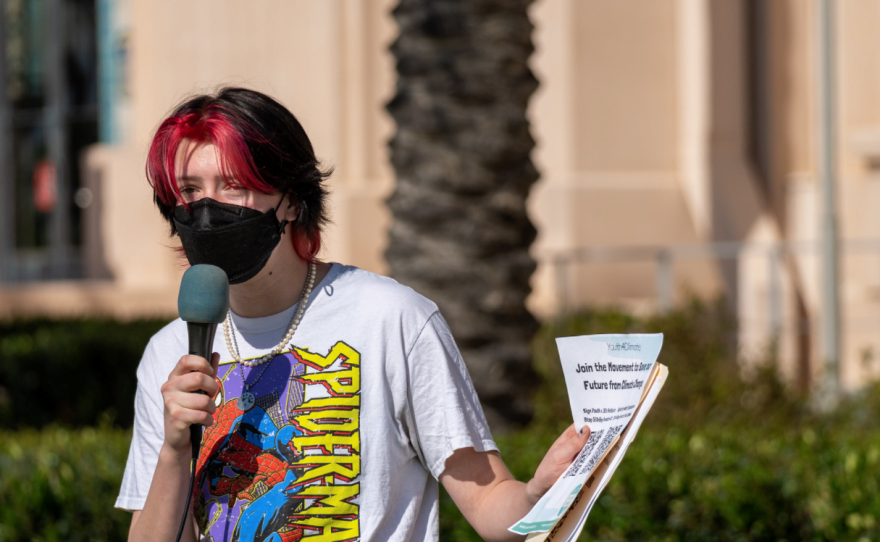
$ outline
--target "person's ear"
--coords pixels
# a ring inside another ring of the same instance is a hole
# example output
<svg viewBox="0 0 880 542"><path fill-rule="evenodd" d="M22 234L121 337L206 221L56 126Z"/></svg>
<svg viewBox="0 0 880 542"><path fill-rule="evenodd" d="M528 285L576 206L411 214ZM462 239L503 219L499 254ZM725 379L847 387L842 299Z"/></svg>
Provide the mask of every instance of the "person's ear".
<svg viewBox="0 0 880 542"><path fill-rule="evenodd" d="M283 209L283 219L291 223L295 222L299 215L300 205L298 201L291 201L291 196L287 195L282 201L281 205L281 209Z"/></svg>

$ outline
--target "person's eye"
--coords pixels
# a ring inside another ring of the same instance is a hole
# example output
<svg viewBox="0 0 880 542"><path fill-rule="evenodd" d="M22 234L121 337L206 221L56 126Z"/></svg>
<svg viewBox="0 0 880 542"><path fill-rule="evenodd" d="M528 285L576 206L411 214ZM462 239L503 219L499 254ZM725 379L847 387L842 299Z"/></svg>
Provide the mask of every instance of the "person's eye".
<svg viewBox="0 0 880 542"><path fill-rule="evenodd" d="M191 202L197 197L196 195L198 191L196 187L188 185L183 185L178 188L180 195L181 199L185 202Z"/></svg>
<svg viewBox="0 0 880 542"><path fill-rule="evenodd" d="M233 183L228 183L223 190L223 197L228 201L240 204L248 198L250 193L249 189L239 184Z"/></svg>

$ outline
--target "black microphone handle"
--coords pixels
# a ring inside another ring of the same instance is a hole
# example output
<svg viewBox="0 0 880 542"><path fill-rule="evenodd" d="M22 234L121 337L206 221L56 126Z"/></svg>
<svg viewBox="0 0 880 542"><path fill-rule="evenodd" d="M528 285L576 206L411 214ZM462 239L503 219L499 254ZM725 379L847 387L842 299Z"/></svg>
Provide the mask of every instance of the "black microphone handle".
<svg viewBox="0 0 880 542"><path fill-rule="evenodd" d="M217 327L216 323L201 323L187 322L189 345L189 354L199 356L211 361L212 348ZM198 424L192 424L190 427L190 433L192 448L192 457L197 459L202 437L202 427ZM202 389L195 392L207 395Z"/></svg>

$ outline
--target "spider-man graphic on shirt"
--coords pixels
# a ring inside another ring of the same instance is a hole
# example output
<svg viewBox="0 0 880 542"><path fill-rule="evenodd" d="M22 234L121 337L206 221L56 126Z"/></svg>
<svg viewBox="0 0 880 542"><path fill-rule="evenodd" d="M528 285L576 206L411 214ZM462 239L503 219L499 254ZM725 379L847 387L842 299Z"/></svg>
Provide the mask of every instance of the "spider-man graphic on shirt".
<svg viewBox="0 0 880 542"><path fill-rule="evenodd" d="M220 385L213 425L205 429L201 451L196 467L196 486L194 492L194 514L205 540L213 542L287 542L315 540L355 540L359 538L358 505L354 503L359 493L358 477L360 472L358 419L359 405L359 354L343 343L337 343L326 357L299 349L276 356L261 374L262 367L244 374L256 401L243 411L238 401L243 387L241 370L233 363L221 363L216 377Z"/></svg>
<svg viewBox="0 0 880 542"><path fill-rule="evenodd" d="M256 406L244 412L239 409L236 401L228 401L218 411L216 428L206 439L206 448L216 453L201 454L197 471L197 479L200 487L206 482L212 496L228 496L227 507L232 508L238 498L251 502L241 513L232 537L232 541L273 540L290 542L301 539L303 531L287 524L298 504L292 497L302 488L294 485L298 477L291 465L303 455L295 448L294 437L303 433L291 424L278 428L264 408Z"/></svg>

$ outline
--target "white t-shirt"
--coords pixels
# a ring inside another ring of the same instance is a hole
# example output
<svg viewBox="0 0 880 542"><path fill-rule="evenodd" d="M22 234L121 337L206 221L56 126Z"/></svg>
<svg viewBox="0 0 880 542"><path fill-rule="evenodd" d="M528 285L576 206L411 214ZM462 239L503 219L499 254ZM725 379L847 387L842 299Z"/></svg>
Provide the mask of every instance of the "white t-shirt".
<svg viewBox="0 0 880 542"><path fill-rule="evenodd" d="M273 531L272 540L342 540L417 541L438 539L438 478L455 449L472 447L479 451L497 450L469 376L447 326L435 304L393 280L352 267L334 264L325 279L316 287L292 342L294 348L255 368L239 367L227 349L221 325L213 346L221 355L215 425L206 429L197 469L195 513L206 540L216 541L264 539ZM116 507L131 510L143 509L164 437L162 385L187 347L186 325L178 318L152 337L139 367L133 439ZM233 315L237 343L244 359L259 357L272 349L283 337L296 306L276 315L249 319ZM238 402L242 389L241 368L256 400L252 406Z"/></svg>

